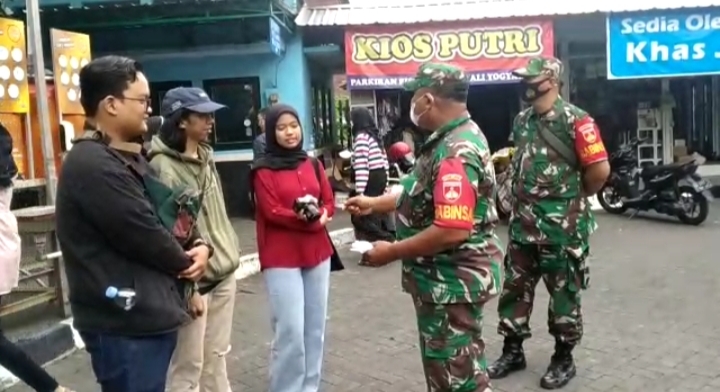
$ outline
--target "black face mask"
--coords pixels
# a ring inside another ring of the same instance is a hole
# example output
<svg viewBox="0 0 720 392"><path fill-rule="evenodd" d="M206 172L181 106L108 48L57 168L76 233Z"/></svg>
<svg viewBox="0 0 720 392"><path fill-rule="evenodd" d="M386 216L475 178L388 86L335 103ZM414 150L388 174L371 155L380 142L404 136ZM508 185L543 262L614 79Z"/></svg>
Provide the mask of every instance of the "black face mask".
<svg viewBox="0 0 720 392"><path fill-rule="evenodd" d="M549 89L542 91L539 88L540 85L547 81L547 79L535 82L524 81L522 82L525 87L525 91L522 97L523 101L528 102L526 103L531 103L539 99L550 92L551 89Z"/></svg>

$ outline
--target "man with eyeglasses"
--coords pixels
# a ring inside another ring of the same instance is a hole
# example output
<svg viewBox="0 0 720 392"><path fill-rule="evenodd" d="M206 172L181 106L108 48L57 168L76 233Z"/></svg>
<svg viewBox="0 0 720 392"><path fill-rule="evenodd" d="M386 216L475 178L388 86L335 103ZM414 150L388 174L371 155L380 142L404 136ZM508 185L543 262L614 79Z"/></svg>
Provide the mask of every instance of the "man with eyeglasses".
<svg viewBox="0 0 720 392"><path fill-rule="evenodd" d="M80 332L91 358L92 367L103 392L164 392L169 364L177 343L178 329L190 319L181 280L196 281L203 277L212 249L189 225L174 227L172 233L163 222L167 211L159 209L151 191L161 184L143 156L138 138L146 132L145 121L149 114L149 85L139 63L126 57L106 56L94 60L80 70L81 103L93 129L84 132L67 155L62 167L56 199L57 233L65 264L75 328Z"/></svg>

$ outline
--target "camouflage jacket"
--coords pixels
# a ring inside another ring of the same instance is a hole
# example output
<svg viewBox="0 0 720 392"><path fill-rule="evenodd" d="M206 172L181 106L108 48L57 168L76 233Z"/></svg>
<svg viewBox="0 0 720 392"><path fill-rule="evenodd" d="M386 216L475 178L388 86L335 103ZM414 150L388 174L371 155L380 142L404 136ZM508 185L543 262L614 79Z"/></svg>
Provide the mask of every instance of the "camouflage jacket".
<svg viewBox="0 0 720 392"><path fill-rule="evenodd" d="M511 241L540 244L575 244L585 242L590 234L595 230L596 224L588 202L582 195L582 174L580 169L573 167L561 156L544 142L538 131L541 127L546 127L569 146L574 146L575 134L573 124L579 118L587 116L585 111L559 98L551 111L540 117L530 108L524 110L515 118L512 137L517 149L513 159L513 206L509 232Z"/></svg>
<svg viewBox="0 0 720 392"><path fill-rule="evenodd" d="M498 220L495 204L496 189L493 164L486 139L477 125L468 118L461 118L450 123L435 132L419 150L414 170L402 180L403 192L398 201L397 235L399 240L411 237L433 225L436 213L433 191L441 161L450 158L459 158L477 199L475 209L466 218L472 222L471 236L463 244L430 257L403 260L402 275L403 290L424 301L434 303L483 303L498 294L502 283L502 266L504 251L501 242L495 233L495 226Z"/></svg>

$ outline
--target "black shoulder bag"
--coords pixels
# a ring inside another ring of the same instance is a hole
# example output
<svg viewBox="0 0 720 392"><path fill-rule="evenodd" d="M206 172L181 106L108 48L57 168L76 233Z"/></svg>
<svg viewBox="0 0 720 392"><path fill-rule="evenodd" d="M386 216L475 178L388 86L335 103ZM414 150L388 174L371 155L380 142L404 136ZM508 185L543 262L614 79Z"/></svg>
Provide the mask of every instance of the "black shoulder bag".
<svg viewBox="0 0 720 392"><path fill-rule="evenodd" d="M326 227L325 230L331 245L333 252L330 259L331 267L331 271L341 271L345 269L338 252ZM315 174L322 193L322 180L319 162L316 158L312 157L311 158ZM322 207L322 202L320 199L320 207Z"/></svg>

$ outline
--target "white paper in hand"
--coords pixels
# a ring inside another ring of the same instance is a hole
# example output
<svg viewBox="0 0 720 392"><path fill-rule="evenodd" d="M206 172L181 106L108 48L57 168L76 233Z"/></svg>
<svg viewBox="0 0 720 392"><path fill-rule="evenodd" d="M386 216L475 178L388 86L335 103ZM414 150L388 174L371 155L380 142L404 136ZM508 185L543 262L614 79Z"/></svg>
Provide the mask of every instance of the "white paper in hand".
<svg viewBox="0 0 720 392"><path fill-rule="evenodd" d="M366 241L356 241L351 244L350 250L353 252L364 254L373 248L373 246L370 242Z"/></svg>

